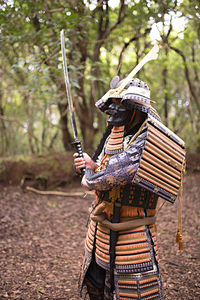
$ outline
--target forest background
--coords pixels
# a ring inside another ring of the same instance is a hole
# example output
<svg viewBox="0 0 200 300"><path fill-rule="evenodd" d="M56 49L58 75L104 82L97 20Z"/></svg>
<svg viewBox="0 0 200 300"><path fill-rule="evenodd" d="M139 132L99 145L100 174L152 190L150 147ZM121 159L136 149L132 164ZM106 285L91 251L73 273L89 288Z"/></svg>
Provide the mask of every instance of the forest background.
<svg viewBox="0 0 200 300"><path fill-rule="evenodd" d="M122 80L135 67L157 42L160 48L158 59L147 63L136 76L147 83L151 91L151 98L164 123L186 142L187 154L187 169L183 184L183 235L184 251L179 251L175 242L177 227L177 214L178 200L173 206L168 202L157 216L160 261L163 284L164 299L170 300L183 299L200 299L199 266L199 240L200 148L200 0L39 0L0 0L0 245L0 299L19 299L78 300L79 296L76 288L82 261L82 253L88 217L88 209L95 197L92 193L84 195L72 166L73 139L65 88L60 41L60 31L64 29L66 41L66 52L71 86L80 138L83 142L83 149L91 154L97 145L106 126L106 118L94 105L108 90L111 79L118 74Z"/></svg>
<svg viewBox="0 0 200 300"><path fill-rule="evenodd" d="M106 117L96 109L95 102L103 96L109 88L109 84L114 75L119 75L121 79L125 77L149 51L156 42L160 45L159 58L145 65L136 76L148 84L151 91L151 98L164 123L185 141L187 149L191 152L199 152L200 148L200 5L198 0L119 0L72 0L45 0L41 1L33 0L20 1L10 0L0 1L0 7L0 125L0 156L5 157L18 155L47 153L71 150L73 140L66 95L62 64L62 58L60 46L60 31L64 29L66 38L67 58L72 93L75 106L80 138L83 142L83 147L88 151L94 150L106 126Z"/></svg>

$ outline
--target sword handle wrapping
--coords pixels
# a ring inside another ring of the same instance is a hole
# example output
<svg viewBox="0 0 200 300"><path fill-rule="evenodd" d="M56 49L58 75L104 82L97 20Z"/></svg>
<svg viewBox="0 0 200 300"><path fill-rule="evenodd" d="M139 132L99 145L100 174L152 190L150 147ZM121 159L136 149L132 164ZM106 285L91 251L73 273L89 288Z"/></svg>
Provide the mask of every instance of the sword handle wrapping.
<svg viewBox="0 0 200 300"><path fill-rule="evenodd" d="M83 153L81 143L78 139L77 141L74 141L73 143L78 154L78 157L83 158ZM85 168L82 168L81 171L81 175L84 176L85 172Z"/></svg>

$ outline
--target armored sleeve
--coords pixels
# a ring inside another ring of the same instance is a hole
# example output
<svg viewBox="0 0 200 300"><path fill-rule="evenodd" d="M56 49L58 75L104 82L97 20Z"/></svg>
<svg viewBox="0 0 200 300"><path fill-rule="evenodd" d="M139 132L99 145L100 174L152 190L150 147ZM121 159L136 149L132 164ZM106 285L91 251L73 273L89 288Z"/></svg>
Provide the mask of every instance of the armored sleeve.
<svg viewBox="0 0 200 300"><path fill-rule="evenodd" d="M112 156L104 169L97 172L96 173L89 169L86 169L85 175L86 181L90 189L94 190L104 191L109 190L119 185L124 185L132 182L134 176L138 168L143 146L145 142L146 131L145 130L135 141L130 144L124 152L117 154Z"/></svg>

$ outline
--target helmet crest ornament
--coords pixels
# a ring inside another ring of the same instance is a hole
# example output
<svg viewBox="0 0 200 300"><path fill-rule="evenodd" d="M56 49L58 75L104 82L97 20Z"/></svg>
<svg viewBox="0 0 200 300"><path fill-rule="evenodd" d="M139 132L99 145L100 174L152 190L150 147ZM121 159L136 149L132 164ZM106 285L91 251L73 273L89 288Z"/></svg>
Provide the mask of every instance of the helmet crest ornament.
<svg viewBox="0 0 200 300"><path fill-rule="evenodd" d="M156 44L134 69L132 70L126 78L119 82L119 76L115 76L112 80L110 84L111 89L99 100L96 103L96 105L100 110L105 111L104 108L105 105L107 105L107 101L111 98L122 98L122 95L126 87L130 82L133 78L144 65L145 64L149 61L157 59L159 50L159 46Z"/></svg>

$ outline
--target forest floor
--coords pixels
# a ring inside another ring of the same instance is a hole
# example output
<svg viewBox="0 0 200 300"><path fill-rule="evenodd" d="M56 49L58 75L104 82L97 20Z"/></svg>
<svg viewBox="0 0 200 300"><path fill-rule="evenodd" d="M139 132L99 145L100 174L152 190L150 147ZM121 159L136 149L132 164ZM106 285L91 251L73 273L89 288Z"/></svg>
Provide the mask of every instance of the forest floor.
<svg viewBox="0 0 200 300"><path fill-rule="evenodd" d="M34 300L38 299L51 300L76 300L80 299L77 289L77 283L81 267L88 214L88 209L95 196L90 194L85 197L81 196L62 197L58 196L43 196L30 192L23 192L19 186L7 186L1 185L0 190L0 299L13 299ZM157 220L159 253L162 276L164 299L200 299L200 283L199 279L200 261L200 232L199 228L200 206L199 196L200 192L200 171L191 175L187 174L184 179L183 208L183 233L184 251L179 251L175 239L177 227L177 202L173 205L166 203L158 215ZM78 192L85 193L78 185L65 191L72 193Z"/></svg>

